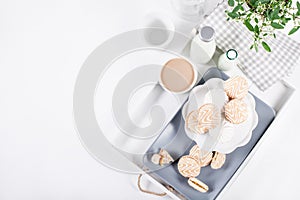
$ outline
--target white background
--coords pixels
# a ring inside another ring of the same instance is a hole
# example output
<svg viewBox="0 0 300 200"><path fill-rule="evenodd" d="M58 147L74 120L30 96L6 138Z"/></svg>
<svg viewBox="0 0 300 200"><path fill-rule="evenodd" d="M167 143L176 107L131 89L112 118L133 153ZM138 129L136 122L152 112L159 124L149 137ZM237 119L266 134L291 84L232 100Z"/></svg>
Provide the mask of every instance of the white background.
<svg viewBox="0 0 300 200"><path fill-rule="evenodd" d="M110 199L155 199L157 198L137 191L136 182L137 176L118 173L101 165L92 158L82 146L74 128L72 113L72 95L75 80L81 65L92 50L104 41L114 35L137 27L141 18L149 11L159 10L164 7L169 9L169 1L155 0L81 0L26 0L0 0L0 179L0 200L39 200L56 199L68 200L85 199L89 200ZM300 162L299 164L300 138L299 128L300 94L296 92L282 120L280 128L270 136L260 148L248 166L226 194L224 199L299 199ZM296 87L300 89L300 70L298 66L290 80ZM292 37L300 43L300 31Z"/></svg>

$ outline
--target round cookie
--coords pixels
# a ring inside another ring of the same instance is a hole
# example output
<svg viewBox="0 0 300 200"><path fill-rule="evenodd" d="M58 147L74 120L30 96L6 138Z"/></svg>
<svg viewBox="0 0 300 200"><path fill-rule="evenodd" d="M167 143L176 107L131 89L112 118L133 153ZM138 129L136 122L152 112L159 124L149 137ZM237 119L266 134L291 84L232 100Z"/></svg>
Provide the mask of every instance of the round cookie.
<svg viewBox="0 0 300 200"><path fill-rule="evenodd" d="M208 166L211 162L213 157L213 153L212 152L208 152L203 150L201 150L200 157L200 166L203 167Z"/></svg>
<svg viewBox="0 0 300 200"><path fill-rule="evenodd" d="M248 82L244 77L240 76L236 76L231 78L230 78L226 81L225 81L224 85L224 89L228 97L229 97L232 99L241 99L245 97L248 93L248 87L249 89Z"/></svg>
<svg viewBox="0 0 300 200"><path fill-rule="evenodd" d="M246 103L243 101L238 99L234 99L225 105L225 118L231 123L235 124L239 124L243 122L247 119L248 115L248 111Z"/></svg>
<svg viewBox="0 0 300 200"><path fill-rule="evenodd" d="M198 145L197 144L195 145L190 149L189 154L190 156L194 158L194 159L199 161L200 159L200 151L201 151Z"/></svg>
<svg viewBox="0 0 300 200"><path fill-rule="evenodd" d="M201 132L198 128L198 117L199 113L198 110L194 110L196 111L191 111L193 112L189 113L186 119L186 126L191 132L201 134Z"/></svg>
<svg viewBox="0 0 300 200"><path fill-rule="evenodd" d="M204 167L210 164L211 160L212 160L213 154L212 152L204 151L206 150L201 150L199 146L198 145L194 145L190 150L189 155L198 161L200 166L203 167Z"/></svg>
<svg viewBox="0 0 300 200"><path fill-rule="evenodd" d="M221 119L221 115L220 111L217 106L211 103L209 103L202 105L198 110L198 121L197 130L202 134L203 134L214 128L220 123Z"/></svg>
<svg viewBox="0 0 300 200"><path fill-rule="evenodd" d="M213 169L217 169L221 168L224 164L226 160L226 155L218 152L215 152L215 153L212 159L211 164L211 168Z"/></svg>
<svg viewBox="0 0 300 200"><path fill-rule="evenodd" d="M178 170L182 176L190 178L191 177L195 177L199 175L200 173L201 168L198 161L196 160L192 157L188 155L180 158L178 164Z"/></svg>

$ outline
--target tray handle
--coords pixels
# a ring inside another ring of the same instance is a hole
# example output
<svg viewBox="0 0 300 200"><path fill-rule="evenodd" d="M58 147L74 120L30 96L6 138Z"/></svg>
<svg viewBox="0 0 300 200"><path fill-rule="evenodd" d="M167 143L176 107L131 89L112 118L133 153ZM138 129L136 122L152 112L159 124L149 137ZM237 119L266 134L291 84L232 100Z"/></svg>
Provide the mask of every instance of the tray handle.
<svg viewBox="0 0 300 200"><path fill-rule="evenodd" d="M142 192L149 194L155 195L158 196L166 196L167 194L166 192L160 193L158 193L144 189L142 188L141 183L141 178L143 174L139 174L138 179L137 185L139 190Z"/></svg>

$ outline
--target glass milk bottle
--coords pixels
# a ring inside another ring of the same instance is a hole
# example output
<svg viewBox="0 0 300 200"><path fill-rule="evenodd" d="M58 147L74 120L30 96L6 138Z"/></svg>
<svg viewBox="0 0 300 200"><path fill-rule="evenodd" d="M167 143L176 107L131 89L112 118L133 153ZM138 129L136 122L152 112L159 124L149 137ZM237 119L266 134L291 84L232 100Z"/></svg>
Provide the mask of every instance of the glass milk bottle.
<svg viewBox="0 0 300 200"><path fill-rule="evenodd" d="M234 49L229 49L228 51L224 53L219 57L218 64L218 68L223 71L227 71L236 66L236 62L238 55L237 51Z"/></svg>
<svg viewBox="0 0 300 200"><path fill-rule="evenodd" d="M191 43L190 56L191 59L196 63L206 64L207 63L211 60L214 54L216 49L215 36L215 32L213 28L208 26L204 26L197 32L199 32L193 39Z"/></svg>

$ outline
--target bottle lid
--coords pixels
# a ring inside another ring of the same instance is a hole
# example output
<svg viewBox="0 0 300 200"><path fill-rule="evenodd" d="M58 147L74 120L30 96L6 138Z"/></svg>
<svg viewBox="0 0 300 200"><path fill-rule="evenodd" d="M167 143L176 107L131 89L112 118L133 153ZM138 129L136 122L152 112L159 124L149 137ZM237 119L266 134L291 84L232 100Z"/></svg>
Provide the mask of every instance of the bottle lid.
<svg viewBox="0 0 300 200"><path fill-rule="evenodd" d="M213 40L215 35L215 31L212 27L208 26L206 26L202 27L199 31L199 35L200 39L206 42L209 42Z"/></svg>
<svg viewBox="0 0 300 200"><path fill-rule="evenodd" d="M234 49L229 49L226 53L226 55L229 60L233 60L237 58L238 56L238 54L236 50Z"/></svg>

